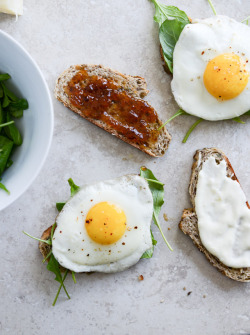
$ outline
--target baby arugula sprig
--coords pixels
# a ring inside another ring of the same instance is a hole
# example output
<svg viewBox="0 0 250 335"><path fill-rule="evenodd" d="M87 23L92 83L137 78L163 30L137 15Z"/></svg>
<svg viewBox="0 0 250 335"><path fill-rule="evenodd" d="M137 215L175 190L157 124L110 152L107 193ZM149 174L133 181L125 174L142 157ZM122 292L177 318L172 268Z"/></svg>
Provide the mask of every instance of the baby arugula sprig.
<svg viewBox="0 0 250 335"><path fill-rule="evenodd" d="M70 297L64 284L64 282L68 274L69 270L62 268L58 262L55 258L52 252L53 235L56 227L56 223L55 222L51 229L51 232L49 238L45 240L34 237L27 233L23 231L23 233L32 238L40 242L45 243L48 247L48 251L46 256L43 260L43 264L47 260L48 262L47 269L55 274L55 280L59 282L60 286L59 287L55 298L52 305L55 306L57 300L61 290L63 288L69 300ZM140 175L147 181L153 197L153 221L160 231L165 242L172 252L172 249L165 237L161 228L158 217L162 206L164 202L163 200L164 196L164 184L157 180L151 170L141 166ZM153 255L154 247L157 242L154 238L153 234L151 229L152 248L148 250L143 254L141 258L151 258ZM79 191L80 187L75 184L71 178L68 180L69 186L70 184L71 197L75 195ZM55 203L58 211L62 210L65 204L66 203ZM76 283L75 273L71 271L73 281Z"/></svg>
<svg viewBox="0 0 250 335"><path fill-rule="evenodd" d="M14 119L22 118L24 109L25 111L28 107L28 103L26 99L18 98L6 85L6 81L11 78L9 74L5 73L6 74L0 74L0 180L1 182L1 177L4 171L12 165L11 155L16 147L22 145L22 137L18 129L15 124ZM9 192L3 183L0 182L0 189L4 190L5 192L9 193Z"/></svg>
<svg viewBox="0 0 250 335"><path fill-rule="evenodd" d="M162 55L165 63L169 71L173 74L173 54L175 46L184 27L191 22L186 13L174 6L171 6L159 3L157 0L149 0L155 5L155 10L154 21L159 24L159 38L162 51ZM182 143L186 143L187 140L192 132L204 119L200 118L188 129L186 134L183 139ZM160 130L171 121L175 118L181 115L190 115L182 109L179 109L176 113L167 120L158 130ZM209 5L210 5L213 12L217 16L216 11L211 0L208 0ZM245 123L238 117L236 117L231 120L243 124ZM241 22L248 24L250 16L245 19ZM249 111L242 115L250 116L250 111Z"/></svg>

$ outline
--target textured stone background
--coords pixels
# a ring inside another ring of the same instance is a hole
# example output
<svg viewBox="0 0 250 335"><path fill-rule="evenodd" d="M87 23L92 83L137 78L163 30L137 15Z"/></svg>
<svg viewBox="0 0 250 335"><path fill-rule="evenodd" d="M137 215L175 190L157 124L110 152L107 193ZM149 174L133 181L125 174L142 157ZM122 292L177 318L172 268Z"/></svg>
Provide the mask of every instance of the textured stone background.
<svg viewBox="0 0 250 335"><path fill-rule="evenodd" d="M205 334L250 334L249 295L250 285L231 281L216 271L193 245L191 241L179 231L178 226L183 208L191 206L187 191L193 154L197 148L217 146L228 155L245 191L249 195L250 185L249 172L249 119L244 126L231 121L211 123L205 122L199 126L185 145L181 143L185 131L195 121L193 117L179 117L167 127L174 138L164 158L153 159L95 127L68 110L53 98L55 113L55 126L52 147L42 171L27 192L13 204L0 213L0 235L1 253L0 270L0 334L7 334L120 334ZM22 229L38 237L46 227L52 224L57 213L54 203L66 200L69 195L67 180L71 176L78 185L114 177L129 173L137 173L142 164L152 168L158 178L166 184L165 204L161 214L163 229L175 252L170 252L162 240L158 231L154 229L158 242L153 259L140 261L137 265L124 272L110 275L101 274L77 275L76 286L69 277L66 284L71 296L69 301L62 292L55 307L51 305L59 285L42 263L36 242L22 234ZM146 78L150 92L147 99L158 110L163 121L178 110L170 91L170 76L164 72L159 53L158 28L153 21L154 7L148 0L85 0L48 0L38 1L24 0L24 14L16 23L15 18L4 14L0 14L0 28L10 34L22 44L34 58L43 72L52 94L56 78L65 69L73 64L86 63L101 64L129 74L142 76ZM250 14L250 0L213 0L217 12L241 20ZM191 17L205 18L213 14L206 0L174 0L167 3L179 6ZM167 213L169 221L163 221L163 213ZM137 277L142 274L145 280L140 282Z"/></svg>

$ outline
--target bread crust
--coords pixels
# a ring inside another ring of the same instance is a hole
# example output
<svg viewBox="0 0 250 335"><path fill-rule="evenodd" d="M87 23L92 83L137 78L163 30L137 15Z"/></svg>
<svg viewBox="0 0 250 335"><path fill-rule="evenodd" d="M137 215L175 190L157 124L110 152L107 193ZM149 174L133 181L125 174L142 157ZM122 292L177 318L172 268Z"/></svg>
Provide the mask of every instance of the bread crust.
<svg viewBox="0 0 250 335"><path fill-rule="evenodd" d="M229 267L220 262L218 258L212 255L203 245L200 238L198 227L198 219L195 210L195 199L197 187L198 177L199 172L202 168L203 163L211 156L212 156L219 162L223 160L227 163L227 176L233 180L239 182L230 162L225 154L220 150L216 148L205 148L201 150L197 150L194 156L194 161L192 167L191 177L190 181L189 190L190 197L193 208L185 209L184 208L179 227L183 232L183 233L189 236L197 247L206 257L209 262L223 274L229 278L237 281L244 282L250 282L250 268L235 268ZM248 208L250 208L248 202L246 202Z"/></svg>
<svg viewBox="0 0 250 335"><path fill-rule="evenodd" d="M83 65L72 66L62 73L57 80L54 93L56 98L65 105L65 106L97 126L135 147L154 157L159 157L165 154L171 140L171 136L165 126L160 130L157 142L142 146L132 142L129 138L121 134L109 125L100 120L85 116L78 108L72 105L64 89L67 84L78 72L81 67L87 72L89 77L96 76L111 80L116 84L119 89L124 91L132 98L139 100L147 95L148 91L146 88L146 83L144 77L125 75L113 70L104 67L100 65ZM159 128L162 124L161 120L157 117L156 127Z"/></svg>

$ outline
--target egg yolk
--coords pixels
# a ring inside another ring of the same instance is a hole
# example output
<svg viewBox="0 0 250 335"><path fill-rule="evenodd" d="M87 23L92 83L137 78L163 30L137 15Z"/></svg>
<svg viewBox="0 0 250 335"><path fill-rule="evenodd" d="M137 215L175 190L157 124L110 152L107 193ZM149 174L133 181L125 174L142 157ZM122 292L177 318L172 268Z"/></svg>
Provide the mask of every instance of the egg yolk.
<svg viewBox="0 0 250 335"><path fill-rule="evenodd" d="M212 95L219 100L227 100L232 99L238 96L245 88L248 82L249 74L245 67L243 60L239 56L232 53L226 53L218 56L209 61L205 70L203 77L204 84L208 92Z"/></svg>
<svg viewBox="0 0 250 335"><path fill-rule="evenodd" d="M92 207L89 211L86 218L85 225L88 234L91 239L97 243L105 245L114 243L120 239L123 235L126 229L126 216L124 212L118 206L108 202L100 202Z"/></svg>

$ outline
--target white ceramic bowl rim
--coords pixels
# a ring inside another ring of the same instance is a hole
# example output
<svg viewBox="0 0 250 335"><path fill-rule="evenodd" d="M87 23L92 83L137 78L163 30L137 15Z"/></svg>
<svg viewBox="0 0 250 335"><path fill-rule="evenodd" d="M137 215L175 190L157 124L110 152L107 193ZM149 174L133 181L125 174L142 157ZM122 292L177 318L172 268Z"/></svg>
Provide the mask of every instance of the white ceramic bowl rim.
<svg viewBox="0 0 250 335"><path fill-rule="evenodd" d="M51 144L53 135L54 121L54 116L52 100L48 86L42 73L36 62L32 58L22 45L18 42L12 37L5 32L0 29L0 38L2 37L5 39L7 44L9 39L14 49L19 49L18 51L24 59L28 61L29 65L27 66L31 66L36 73L35 74L41 80L40 84L44 91L47 99L46 103L48 104L48 111L46 115L48 128L46 128L46 137L42 150L41 156L39 156L39 165L36 160L36 169L30 175L27 181L26 177L25 183L18 189L14 191L10 189L10 195L5 194L5 192L1 191L0 198L0 210L4 209L12 203L24 193L29 187L38 175L41 170L44 163L47 157ZM15 161L12 166L8 170L15 166ZM4 182L4 176L7 171L7 169L3 176L3 184ZM23 114L25 115L26 110Z"/></svg>

